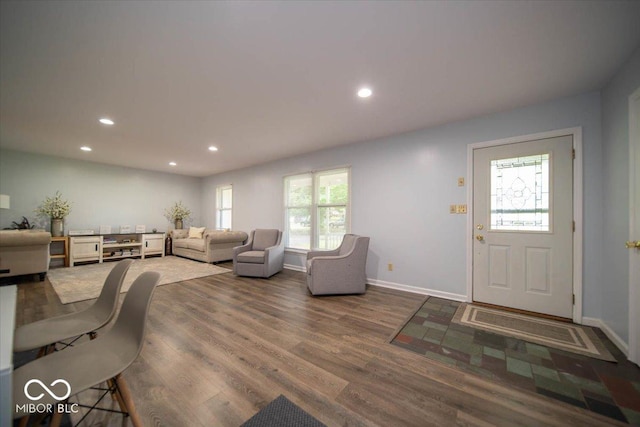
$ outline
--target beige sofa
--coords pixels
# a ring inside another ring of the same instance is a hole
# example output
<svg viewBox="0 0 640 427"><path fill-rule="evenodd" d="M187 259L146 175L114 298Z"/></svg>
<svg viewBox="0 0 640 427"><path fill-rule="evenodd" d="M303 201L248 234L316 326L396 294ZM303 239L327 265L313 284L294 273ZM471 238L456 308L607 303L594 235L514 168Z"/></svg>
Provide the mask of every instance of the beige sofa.
<svg viewBox="0 0 640 427"><path fill-rule="evenodd" d="M32 274L38 274L42 282L49 268L51 234L43 230L0 230L0 278Z"/></svg>
<svg viewBox="0 0 640 427"><path fill-rule="evenodd" d="M179 256L210 263L233 259L233 248L242 245L247 239L247 233L240 231L222 231L210 229L205 229L202 238L189 238L189 229L173 230L171 232L173 254Z"/></svg>

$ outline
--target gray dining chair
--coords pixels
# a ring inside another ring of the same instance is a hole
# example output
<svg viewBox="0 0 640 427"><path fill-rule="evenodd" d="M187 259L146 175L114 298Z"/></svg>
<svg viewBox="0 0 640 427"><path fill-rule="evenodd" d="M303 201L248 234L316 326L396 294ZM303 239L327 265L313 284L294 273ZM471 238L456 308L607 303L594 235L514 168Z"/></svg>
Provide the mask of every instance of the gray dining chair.
<svg viewBox="0 0 640 427"><path fill-rule="evenodd" d="M120 290L126 274L133 261L127 259L120 261L115 265L106 278L100 294L96 301L88 308L83 311L46 319L24 325L15 330L14 339L14 352L20 352L40 348L40 356L49 352L51 344L55 347L56 343L69 339L92 333L107 324L113 317L116 311ZM68 343L62 343L67 347Z"/></svg>
<svg viewBox="0 0 640 427"><path fill-rule="evenodd" d="M130 417L132 424L136 427L142 427L142 423L135 409L130 390L122 374L134 361L141 351L143 344L147 317L153 293L160 279L160 273L148 271L140 274L133 283L126 295L118 316L112 328L100 335L96 339L84 342L64 351L57 352L35 360L13 371L13 401L14 419L22 418L21 423L27 425L29 404L35 403L43 408L50 404L54 411L50 427L58 427L62 416L57 410L59 404L68 404L68 398L77 394L106 382L108 388L104 391L103 398L109 392L117 402L123 414ZM34 379L47 386L47 392L37 384L30 384ZM36 402L32 397L38 397ZM91 409L101 409L96 406Z"/></svg>

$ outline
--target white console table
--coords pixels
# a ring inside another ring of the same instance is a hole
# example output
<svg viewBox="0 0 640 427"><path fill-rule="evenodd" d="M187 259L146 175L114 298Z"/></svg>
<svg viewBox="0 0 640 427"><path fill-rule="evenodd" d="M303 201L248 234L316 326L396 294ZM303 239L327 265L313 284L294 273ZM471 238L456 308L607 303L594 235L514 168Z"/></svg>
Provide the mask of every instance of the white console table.
<svg viewBox="0 0 640 427"><path fill-rule="evenodd" d="M110 260L114 260L133 257L139 257L143 259L148 256L154 255L165 256L165 233L134 233L118 234L111 234L71 236L69 245L70 249L69 260L69 265L72 266L79 262L83 262L96 261L100 263Z"/></svg>

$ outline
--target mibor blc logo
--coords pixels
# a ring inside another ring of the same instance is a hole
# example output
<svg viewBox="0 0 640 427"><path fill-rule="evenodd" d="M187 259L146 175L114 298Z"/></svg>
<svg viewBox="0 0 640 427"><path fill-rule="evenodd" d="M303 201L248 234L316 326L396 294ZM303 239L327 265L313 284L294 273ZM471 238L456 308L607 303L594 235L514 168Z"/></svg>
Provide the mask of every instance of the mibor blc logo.
<svg viewBox="0 0 640 427"><path fill-rule="evenodd" d="M23 390L26 397L31 401L36 402L42 399L46 393L58 402L66 400L71 394L71 386L65 379L56 379L48 386L39 379L30 379L25 385ZM32 403L21 405L16 405L16 412L37 413L51 412L55 411L61 413L78 413L78 404L75 403L71 404L60 403L54 404ZM63 384L66 388L66 392L59 396L51 389L58 384Z"/></svg>

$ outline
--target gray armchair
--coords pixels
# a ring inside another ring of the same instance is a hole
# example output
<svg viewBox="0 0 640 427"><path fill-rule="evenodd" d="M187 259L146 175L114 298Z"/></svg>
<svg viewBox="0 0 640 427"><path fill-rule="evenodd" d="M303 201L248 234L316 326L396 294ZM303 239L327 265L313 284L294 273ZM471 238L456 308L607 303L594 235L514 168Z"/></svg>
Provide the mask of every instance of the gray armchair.
<svg viewBox="0 0 640 427"><path fill-rule="evenodd" d="M251 232L248 242L242 246L235 247L233 251L233 271L235 275L267 278L281 271L284 265L284 243L282 240L282 232L276 229L258 229Z"/></svg>
<svg viewBox="0 0 640 427"><path fill-rule="evenodd" d="M307 270L307 284L310 291L313 295L340 294L361 294L366 292L366 260L368 251L369 237L358 236L353 234L345 234L342 243L337 249L329 251L308 251L306 264Z"/></svg>

